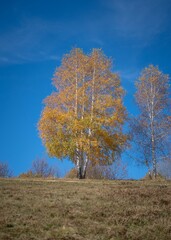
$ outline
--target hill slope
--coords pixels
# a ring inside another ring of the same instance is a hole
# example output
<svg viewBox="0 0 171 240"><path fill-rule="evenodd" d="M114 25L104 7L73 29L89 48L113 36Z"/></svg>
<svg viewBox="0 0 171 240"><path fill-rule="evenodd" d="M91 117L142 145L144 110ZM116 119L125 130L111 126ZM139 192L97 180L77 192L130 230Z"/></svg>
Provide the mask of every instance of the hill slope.
<svg viewBox="0 0 171 240"><path fill-rule="evenodd" d="M40 180L6 179L0 179L0 239L3 240L40 240L56 240L54 239L65 240L92 240L124 239L150 240L157 239L162 240L166 240L170 239L171 233L171 182L167 181L154 182L152 181L97 181L83 180L79 181L59 180Z"/></svg>

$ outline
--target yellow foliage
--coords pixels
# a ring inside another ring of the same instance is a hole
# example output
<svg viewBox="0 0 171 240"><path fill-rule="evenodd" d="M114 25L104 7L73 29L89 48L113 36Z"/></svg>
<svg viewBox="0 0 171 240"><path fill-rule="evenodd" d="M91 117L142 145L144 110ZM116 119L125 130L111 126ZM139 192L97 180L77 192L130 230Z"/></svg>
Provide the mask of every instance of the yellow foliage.
<svg viewBox="0 0 171 240"><path fill-rule="evenodd" d="M42 113L38 126L40 134L49 154L56 157L61 158L68 156L74 161L74 157L76 146L83 152L86 152L90 160L95 163L97 159L102 160L106 160L111 157L112 152L122 148L127 139L121 130L126 116L123 104L123 99L124 91L121 86L119 76L115 73L111 72L111 60L106 57L100 49L94 49L90 55L85 55L81 50L76 48L71 51L70 54L65 55L62 61L62 64L54 73L53 83L57 91L45 99L45 107Z"/></svg>

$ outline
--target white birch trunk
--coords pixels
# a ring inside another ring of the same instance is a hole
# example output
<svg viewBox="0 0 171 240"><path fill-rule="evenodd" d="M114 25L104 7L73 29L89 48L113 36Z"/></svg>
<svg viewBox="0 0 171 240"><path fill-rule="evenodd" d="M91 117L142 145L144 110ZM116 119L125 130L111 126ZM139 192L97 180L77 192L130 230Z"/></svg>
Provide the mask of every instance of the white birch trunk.
<svg viewBox="0 0 171 240"><path fill-rule="evenodd" d="M95 67L94 65L93 76L92 90L92 94L91 109L91 123L93 119L94 106L95 96L94 97L95 91L95 76L96 72Z"/></svg>
<svg viewBox="0 0 171 240"><path fill-rule="evenodd" d="M87 153L85 156L85 160L83 170L83 178L85 178L86 174L86 173L88 162L89 161L88 158Z"/></svg>
<svg viewBox="0 0 171 240"><path fill-rule="evenodd" d="M94 92L95 88L94 90L95 84L95 76L96 70L95 72L95 67L94 65L93 73L92 82L93 80L92 85L92 92L91 107L91 117L90 121L92 124L93 119L94 105L95 95L94 97ZM86 153L85 160L83 170L83 175L85 178L88 163L89 161L87 154ZM92 130L90 127L88 130L88 133L89 139L92 135ZM91 149L91 141L90 143L90 151Z"/></svg>
<svg viewBox="0 0 171 240"><path fill-rule="evenodd" d="M80 162L80 157L78 145L76 142L76 153L75 151L76 157L76 162L77 172L77 176L79 179L82 178Z"/></svg>
<svg viewBox="0 0 171 240"><path fill-rule="evenodd" d="M155 98L154 94L155 96L154 89L152 83L151 84L151 90L150 88L151 92L151 118L150 116L151 124L151 141L152 153L152 157L153 173L155 179L156 177L157 172L156 167L156 160L155 145L155 141L154 126L154 96Z"/></svg>
<svg viewBox="0 0 171 240"><path fill-rule="evenodd" d="M91 118L90 119L91 124L93 120L94 102L95 98L94 94L95 80L95 67L94 65L92 80L92 94L91 99L90 114ZM86 174L87 167L89 160L87 154L85 154L85 158L83 162L83 166L82 177L85 178ZM88 137L90 138L92 134L92 131L90 127L88 130ZM83 105L82 118L83 120L84 107ZM91 148L91 142L89 147Z"/></svg>
<svg viewBox="0 0 171 240"><path fill-rule="evenodd" d="M76 158L77 174L77 176L80 180L81 176L81 172L80 159L80 153L79 149L78 142L76 142L75 158ZM78 116L78 77L77 73L78 65L76 62L76 73L75 86L75 115L77 119ZM76 53L76 60L77 62L77 51ZM77 131L76 134L77 136Z"/></svg>

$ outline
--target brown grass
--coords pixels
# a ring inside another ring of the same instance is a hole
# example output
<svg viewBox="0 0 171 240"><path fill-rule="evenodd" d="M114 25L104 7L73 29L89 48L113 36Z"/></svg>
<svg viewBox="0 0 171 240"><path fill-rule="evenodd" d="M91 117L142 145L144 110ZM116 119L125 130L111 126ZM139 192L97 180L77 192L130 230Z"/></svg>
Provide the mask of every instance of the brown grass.
<svg viewBox="0 0 171 240"><path fill-rule="evenodd" d="M169 240L171 235L171 181L113 181L77 180L52 180L4 179L0 179L0 239L3 240L62 240L116 240L127 239L142 240L153 240L157 239L162 240Z"/></svg>

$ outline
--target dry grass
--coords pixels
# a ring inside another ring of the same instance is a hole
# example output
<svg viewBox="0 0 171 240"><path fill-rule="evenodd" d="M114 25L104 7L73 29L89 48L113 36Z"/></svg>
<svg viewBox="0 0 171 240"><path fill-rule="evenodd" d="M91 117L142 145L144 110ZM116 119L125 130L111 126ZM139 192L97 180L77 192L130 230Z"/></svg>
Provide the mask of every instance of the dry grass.
<svg viewBox="0 0 171 240"><path fill-rule="evenodd" d="M130 239L139 240L152 240L156 239L163 240L169 240L171 235L171 182L167 181L105 181L83 180L79 181L71 180L49 180L0 179L0 239L3 240L58 240L109 240L122 240Z"/></svg>

